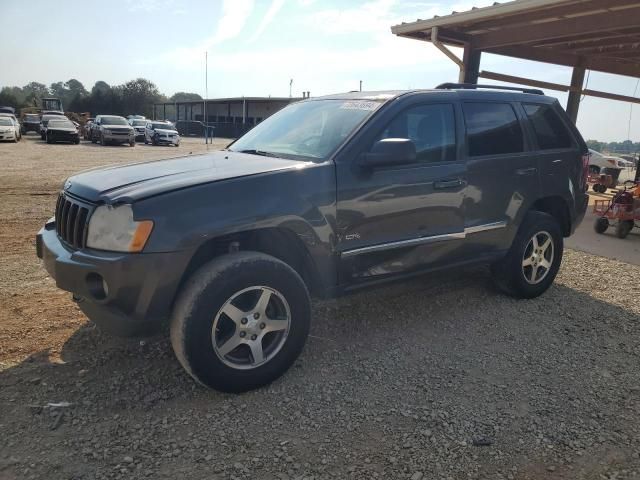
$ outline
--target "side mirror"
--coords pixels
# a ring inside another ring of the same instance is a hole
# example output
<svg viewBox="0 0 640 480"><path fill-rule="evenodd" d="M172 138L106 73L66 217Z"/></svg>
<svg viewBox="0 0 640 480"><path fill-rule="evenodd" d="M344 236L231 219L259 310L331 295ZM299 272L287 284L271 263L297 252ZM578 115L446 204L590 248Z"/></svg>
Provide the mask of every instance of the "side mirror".
<svg viewBox="0 0 640 480"><path fill-rule="evenodd" d="M380 166L402 165L415 163L417 158L415 145L412 140L404 138L387 138L378 141L374 144L370 152L364 153L361 158L359 163L361 166L374 168Z"/></svg>

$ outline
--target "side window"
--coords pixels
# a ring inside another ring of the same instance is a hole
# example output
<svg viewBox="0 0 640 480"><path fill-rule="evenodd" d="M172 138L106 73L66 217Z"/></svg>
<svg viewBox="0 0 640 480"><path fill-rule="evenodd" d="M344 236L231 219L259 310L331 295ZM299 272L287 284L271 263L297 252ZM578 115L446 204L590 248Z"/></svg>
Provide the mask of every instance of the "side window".
<svg viewBox="0 0 640 480"><path fill-rule="evenodd" d="M433 162L452 161L456 159L455 121L453 105L449 104L432 104L418 106L410 108L395 117L377 140L388 138L407 138L413 141L416 147L418 162Z"/></svg>
<svg viewBox="0 0 640 480"><path fill-rule="evenodd" d="M524 144L522 128L511 105L506 103L464 103L463 107L465 123L467 132L467 144L469 156L476 156L506 154L523 152Z"/></svg>
<svg viewBox="0 0 640 480"><path fill-rule="evenodd" d="M540 104L523 104L526 113L533 127L537 140L539 148L543 150L566 148L571 148L573 144L572 138L565 125L551 106Z"/></svg>

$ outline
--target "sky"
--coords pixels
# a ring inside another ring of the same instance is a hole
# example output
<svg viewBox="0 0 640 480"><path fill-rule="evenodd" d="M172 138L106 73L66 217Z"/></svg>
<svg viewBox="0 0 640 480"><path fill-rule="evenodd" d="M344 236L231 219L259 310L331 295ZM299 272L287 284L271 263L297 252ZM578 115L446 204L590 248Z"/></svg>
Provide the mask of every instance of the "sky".
<svg viewBox="0 0 640 480"><path fill-rule="evenodd" d="M33 80L46 84L76 78L88 89L99 79L113 85L139 77L149 78L168 96L178 91L196 92L204 96L207 89L209 98L239 96L288 96L291 78L294 97L309 91L315 96L358 89L360 79L364 90L430 88L446 81L457 81L458 67L431 44L397 37L390 32L391 25L492 4L493 0L458 1L378 0L113 0L107 2L65 0L52 7L50 0L31 0L24 2L1 0L3 8L0 44L7 46L0 57L0 86L22 86ZM640 140L640 104L632 108L628 103L584 97L577 124L585 138L605 141ZM571 68L484 54L480 69L558 83L569 84ZM640 94L637 79L594 72L589 75L589 88L627 95ZM566 93L547 91L554 96L566 105ZM205 52L208 52L208 89L205 83Z"/></svg>

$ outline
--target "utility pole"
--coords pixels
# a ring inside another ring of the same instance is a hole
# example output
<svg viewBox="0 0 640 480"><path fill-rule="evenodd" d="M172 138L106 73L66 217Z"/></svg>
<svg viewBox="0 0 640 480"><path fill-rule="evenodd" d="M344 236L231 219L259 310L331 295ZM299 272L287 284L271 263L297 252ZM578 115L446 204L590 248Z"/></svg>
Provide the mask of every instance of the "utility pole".
<svg viewBox="0 0 640 480"><path fill-rule="evenodd" d="M208 150L208 123L207 110L208 88L208 53L209 52L205 51L205 96L203 108L203 116L205 132L205 142Z"/></svg>
<svg viewBox="0 0 640 480"><path fill-rule="evenodd" d="M362 92L362 80L360 80L359 83L359 91Z"/></svg>
<svg viewBox="0 0 640 480"><path fill-rule="evenodd" d="M290 79L289 90L289 98L292 98L292 91L293 79Z"/></svg>

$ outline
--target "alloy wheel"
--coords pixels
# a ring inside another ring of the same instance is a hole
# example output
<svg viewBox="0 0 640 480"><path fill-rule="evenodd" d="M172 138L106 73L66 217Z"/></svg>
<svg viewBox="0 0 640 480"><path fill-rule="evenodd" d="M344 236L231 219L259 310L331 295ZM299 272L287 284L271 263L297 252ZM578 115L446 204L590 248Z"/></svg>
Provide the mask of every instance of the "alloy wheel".
<svg viewBox="0 0 640 480"><path fill-rule="evenodd" d="M542 282L549 272L553 264L554 258L554 244L552 236L547 231L542 231L533 235L529 241L525 249L522 262L522 270L525 280L530 284L534 285Z"/></svg>
<svg viewBox="0 0 640 480"><path fill-rule="evenodd" d="M264 364L274 358L283 347L289 332L291 321L291 315L289 306L283 295L276 290L265 286L253 286L237 292L228 299L215 316L212 329L212 343L215 353L221 361L230 367L238 369L252 369Z"/></svg>

